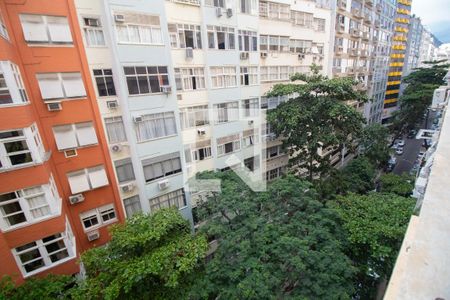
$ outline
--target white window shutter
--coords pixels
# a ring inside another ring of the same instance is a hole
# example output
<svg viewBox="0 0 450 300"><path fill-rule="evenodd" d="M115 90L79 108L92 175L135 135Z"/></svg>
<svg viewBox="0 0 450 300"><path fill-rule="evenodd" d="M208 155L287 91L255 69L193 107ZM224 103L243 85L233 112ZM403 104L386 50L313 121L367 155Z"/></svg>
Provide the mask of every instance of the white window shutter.
<svg viewBox="0 0 450 300"><path fill-rule="evenodd" d="M73 41L72 38L69 25L66 17L59 17L47 16L48 29L50 36L51 41L54 42L70 43Z"/></svg>
<svg viewBox="0 0 450 300"><path fill-rule="evenodd" d="M82 171L80 171L68 174L68 179L70 187L72 194L76 194L82 192L90 190L88 179L83 169Z"/></svg>
<svg viewBox="0 0 450 300"><path fill-rule="evenodd" d="M46 27L43 21L42 16L36 15L20 15L20 18L22 26L24 36L26 41L33 42L48 42L48 37Z"/></svg>
<svg viewBox="0 0 450 300"><path fill-rule="evenodd" d="M92 188L96 188L108 185L109 184L107 176L105 171L104 166L99 166L97 167L88 169L88 174L91 185Z"/></svg>
<svg viewBox="0 0 450 300"><path fill-rule="evenodd" d="M64 125L62 126L57 126L53 128L54 135L58 150L72 149L77 147L78 146L76 137L75 132L72 125Z"/></svg>
<svg viewBox="0 0 450 300"><path fill-rule="evenodd" d="M61 73L62 81L63 81L63 85L66 97L70 98L73 97L81 97L86 96L86 93L82 78L80 73Z"/></svg>
<svg viewBox="0 0 450 300"><path fill-rule="evenodd" d="M85 122L87 123L83 123L75 124L78 141L80 146L83 146L97 144L98 142L95 130L92 122Z"/></svg>
<svg viewBox="0 0 450 300"><path fill-rule="evenodd" d="M57 73L49 73L45 74L38 74L36 75L38 82L42 98L45 100L55 99L59 99L64 98L64 96L61 84Z"/></svg>

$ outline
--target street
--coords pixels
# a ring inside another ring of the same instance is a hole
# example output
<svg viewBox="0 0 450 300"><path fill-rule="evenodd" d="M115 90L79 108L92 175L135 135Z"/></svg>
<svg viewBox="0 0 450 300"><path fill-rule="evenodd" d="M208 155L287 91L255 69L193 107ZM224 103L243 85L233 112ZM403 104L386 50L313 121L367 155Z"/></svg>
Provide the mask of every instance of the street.
<svg viewBox="0 0 450 300"><path fill-rule="evenodd" d="M420 139L409 139L404 136L403 138L405 142L404 151L405 152L401 155L392 154L397 158L397 163L392 172L399 175L405 172L408 173L412 168L416 160L417 156L421 149L424 140ZM430 127L436 114L435 112L430 111L426 122L424 121L421 128L425 128ZM424 147L422 151L426 151Z"/></svg>

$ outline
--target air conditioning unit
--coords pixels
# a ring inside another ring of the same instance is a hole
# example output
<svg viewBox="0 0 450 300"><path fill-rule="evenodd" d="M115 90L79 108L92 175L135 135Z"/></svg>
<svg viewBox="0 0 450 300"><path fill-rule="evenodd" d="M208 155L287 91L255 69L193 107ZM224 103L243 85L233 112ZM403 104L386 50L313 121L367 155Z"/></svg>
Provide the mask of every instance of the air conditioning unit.
<svg viewBox="0 0 450 300"><path fill-rule="evenodd" d="M47 106L48 111L58 111L62 110L62 104L59 102L54 102L52 103L48 103Z"/></svg>
<svg viewBox="0 0 450 300"><path fill-rule="evenodd" d="M233 16L233 12L232 8L228 8L226 11L228 19L229 18Z"/></svg>
<svg viewBox="0 0 450 300"><path fill-rule="evenodd" d="M206 129L204 128L200 128L198 129L197 130L197 134L201 136L202 136L206 134Z"/></svg>
<svg viewBox="0 0 450 300"><path fill-rule="evenodd" d="M125 16L120 14L116 14L115 16L114 14L114 18L115 22L120 22L120 23L125 21Z"/></svg>
<svg viewBox="0 0 450 300"><path fill-rule="evenodd" d="M111 151L117 153L122 151L123 146L120 144L115 144L110 147Z"/></svg>
<svg viewBox="0 0 450 300"><path fill-rule="evenodd" d="M249 120L248 123L248 125L251 125L255 122L253 120Z"/></svg>
<svg viewBox="0 0 450 300"><path fill-rule="evenodd" d="M134 122L137 123L144 121L143 120L142 116L134 116L133 119Z"/></svg>
<svg viewBox="0 0 450 300"><path fill-rule="evenodd" d="M99 27L100 25L100 23L98 19L90 18L85 18L85 24L88 26L95 27Z"/></svg>
<svg viewBox="0 0 450 300"><path fill-rule="evenodd" d="M83 194L79 193L81 194L77 194L70 196L69 195L69 200L70 204L74 205L74 204L84 201L85 198L84 198Z"/></svg>
<svg viewBox="0 0 450 300"><path fill-rule="evenodd" d="M171 93L171 86L167 85L162 86L160 87L160 91L165 94L167 94Z"/></svg>
<svg viewBox="0 0 450 300"><path fill-rule="evenodd" d="M108 109L112 109L114 110L118 108L118 101L116 100L110 100L112 101L108 101L106 102Z"/></svg>
<svg viewBox="0 0 450 300"><path fill-rule="evenodd" d="M241 52L240 54L240 58L241 60L245 60L249 58L249 53L247 52Z"/></svg>
<svg viewBox="0 0 450 300"><path fill-rule="evenodd" d="M185 49L185 58L188 59L192 59L193 57L193 48L191 47L189 47Z"/></svg>
<svg viewBox="0 0 450 300"><path fill-rule="evenodd" d="M124 193L128 193L134 190L135 186L134 183L128 183L120 186L120 190Z"/></svg>
<svg viewBox="0 0 450 300"><path fill-rule="evenodd" d="M301 60L305 59L305 54L298 54L298 60Z"/></svg>
<svg viewBox="0 0 450 300"><path fill-rule="evenodd" d="M91 241L89 242L96 240L100 238L100 234L98 230L93 230L95 231L91 231L86 234L87 236L88 241Z"/></svg>
<svg viewBox="0 0 450 300"><path fill-rule="evenodd" d="M65 149L64 154L66 158L75 157L77 156L77 150L75 149L69 149L71 150L66 150Z"/></svg>
<svg viewBox="0 0 450 300"><path fill-rule="evenodd" d="M221 7L217 7L216 10L216 15L217 17L221 17L223 15L222 10L222 8Z"/></svg>
<svg viewBox="0 0 450 300"><path fill-rule="evenodd" d="M267 58L268 54L267 52L261 52L260 55L261 58L263 59Z"/></svg>
<svg viewBox="0 0 450 300"><path fill-rule="evenodd" d="M164 190L168 188L169 186L170 185L168 180L163 180L158 182L158 186L159 190Z"/></svg>

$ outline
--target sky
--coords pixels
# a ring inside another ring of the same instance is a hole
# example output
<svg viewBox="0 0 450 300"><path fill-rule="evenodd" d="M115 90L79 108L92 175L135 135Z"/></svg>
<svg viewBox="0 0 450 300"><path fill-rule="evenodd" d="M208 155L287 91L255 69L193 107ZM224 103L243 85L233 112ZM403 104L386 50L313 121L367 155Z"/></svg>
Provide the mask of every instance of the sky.
<svg viewBox="0 0 450 300"><path fill-rule="evenodd" d="M421 18L423 24L440 40L444 43L450 43L450 0L412 0L412 13Z"/></svg>

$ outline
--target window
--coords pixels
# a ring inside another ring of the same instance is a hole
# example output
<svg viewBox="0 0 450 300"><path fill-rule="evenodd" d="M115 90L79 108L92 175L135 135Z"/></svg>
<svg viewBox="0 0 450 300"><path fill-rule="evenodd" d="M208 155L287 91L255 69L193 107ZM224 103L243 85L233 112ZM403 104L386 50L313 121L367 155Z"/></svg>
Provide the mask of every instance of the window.
<svg viewBox="0 0 450 300"><path fill-rule="evenodd" d="M294 25L297 25L309 28L312 28L313 26L313 14L299 11L291 11L291 20Z"/></svg>
<svg viewBox="0 0 450 300"><path fill-rule="evenodd" d="M0 226L3 228L8 228L25 223L34 223L42 219L55 213L58 206L57 202L57 192L52 178L50 180L50 184L45 185L30 187L2 194L0 194L0 216L3 218L0 221Z"/></svg>
<svg viewBox="0 0 450 300"><path fill-rule="evenodd" d="M282 176L284 173L284 167L280 167L266 172L266 179L267 181L271 181Z"/></svg>
<svg viewBox="0 0 450 300"><path fill-rule="evenodd" d="M28 43L39 44L72 44L73 42L68 21L66 17L25 14L21 14L20 19L25 39Z"/></svg>
<svg viewBox="0 0 450 300"><path fill-rule="evenodd" d="M73 172L67 174L68 179L72 194L75 194L87 191L108 185L109 184L105 169L103 165L98 166L77 171Z"/></svg>
<svg viewBox="0 0 450 300"><path fill-rule="evenodd" d="M131 158L125 158L127 159L118 160L114 162L115 167L118 180L119 183L122 183L131 181L135 180L135 176L132 163Z"/></svg>
<svg viewBox="0 0 450 300"><path fill-rule="evenodd" d="M252 66L248 67L240 67L240 84L243 85L253 85L258 84L258 67L256 66Z"/></svg>
<svg viewBox="0 0 450 300"><path fill-rule="evenodd" d="M212 88L224 88L233 87L237 86L237 78L236 69L233 65L232 67L210 67L210 74L211 78Z"/></svg>
<svg viewBox="0 0 450 300"><path fill-rule="evenodd" d="M181 126L182 129L193 128L191 127L201 126L209 124L209 116L208 105L201 105L199 106L195 106L183 108L180 108L180 112Z"/></svg>
<svg viewBox="0 0 450 300"><path fill-rule="evenodd" d="M185 146L185 157L186 163L190 163L193 161L200 161L211 157L212 156L211 147L211 140L206 140L208 141L201 141L194 144L186 145Z"/></svg>
<svg viewBox="0 0 450 300"><path fill-rule="evenodd" d="M185 193L183 189L180 189L175 191L165 194L161 196L150 199L150 205L151 211L155 211L162 208L168 207L172 207L174 206L178 208L182 208L186 206L186 202Z"/></svg>
<svg viewBox="0 0 450 300"><path fill-rule="evenodd" d="M262 125L261 130L262 139L266 141L273 140L276 138L276 134L273 129L271 125L268 123ZM270 97L269 99L271 99ZM265 159L265 156L264 157Z"/></svg>
<svg viewBox="0 0 450 300"><path fill-rule="evenodd" d="M169 176L175 174L180 173L182 170L179 152L175 152L157 157L156 158L146 159L142 161L143 168L144 172L144 176L147 183L155 180L161 178Z"/></svg>
<svg viewBox="0 0 450 300"><path fill-rule="evenodd" d="M85 97L86 93L82 78L81 73L77 72L71 73L42 73L36 74L42 98L42 99L46 100L63 99L78 98Z"/></svg>
<svg viewBox="0 0 450 300"><path fill-rule="evenodd" d="M171 47L174 48L185 48L200 49L202 48L201 33L201 29L199 25L185 24L168 24L168 28L169 32Z"/></svg>
<svg viewBox="0 0 450 300"><path fill-rule="evenodd" d="M289 80L289 66L272 66L268 67L262 67L260 68L261 72L261 82L268 81L270 81Z"/></svg>
<svg viewBox="0 0 450 300"><path fill-rule="evenodd" d="M265 159L269 159L274 158L283 154L282 147L281 145L276 145L278 146L273 146L266 149L265 148L265 152L263 156Z"/></svg>
<svg viewBox="0 0 450 300"><path fill-rule="evenodd" d="M100 46L106 46L106 44L104 34L101 23L100 18L90 17L84 17L83 20L84 25L83 27L87 46L93 47Z"/></svg>
<svg viewBox="0 0 450 300"><path fill-rule="evenodd" d="M123 21L116 21L115 25L117 34L118 43L133 44L158 45L162 45L163 41L159 16L148 15L131 12L115 12L114 16L117 20L117 16L123 17Z"/></svg>
<svg viewBox="0 0 450 300"><path fill-rule="evenodd" d="M217 139L217 155L220 156L234 152L240 150L240 138L239 134L236 134L232 135L220 138Z"/></svg>
<svg viewBox="0 0 450 300"><path fill-rule="evenodd" d="M97 87L98 94L100 97L105 96L115 96L116 92L111 69L94 69L93 72Z"/></svg>
<svg viewBox="0 0 450 300"><path fill-rule="evenodd" d="M113 144L115 143L119 143L127 141L124 125L122 118L123 117L117 116L119 117L115 117L105 118L105 125L109 143Z"/></svg>
<svg viewBox="0 0 450 300"><path fill-rule="evenodd" d="M248 14L257 15L258 11L258 4L257 0L240 0L239 2L240 12L243 13Z"/></svg>
<svg viewBox="0 0 450 300"><path fill-rule="evenodd" d="M236 102L231 102L216 104L212 107L214 107L214 116L215 124L225 123L228 122L237 121L239 118L239 108L238 101L234 101Z"/></svg>
<svg viewBox="0 0 450 300"><path fill-rule="evenodd" d="M189 91L201 89L205 89L205 76L203 67L195 67L193 68L175 68L175 78L177 90Z"/></svg>
<svg viewBox="0 0 450 300"><path fill-rule="evenodd" d="M113 204L109 204L80 214L80 218L83 225L84 230L92 230L101 226L117 221L116 214Z"/></svg>
<svg viewBox="0 0 450 300"><path fill-rule="evenodd" d="M10 168L16 166L24 165L33 163L33 158L29 143L25 134L24 130L14 130L12 131L6 131L0 132L0 170L4 168Z"/></svg>
<svg viewBox="0 0 450 300"><path fill-rule="evenodd" d="M39 240L14 248L13 253L24 275L29 275L37 273L42 268L50 267L55 264L66 260L75 256L72 249L68 246L72 244L67 232L51 235Z"/></svg>
<svg viewBox="0 0 450 300"><path fill-rule="evenodd" d="M17 104L24 103L28 102L28 98L25 90L21 75L18 66L8 61L0 61L0 105L7 104Z"/></svg>
<svg viewBox="0 0 450 300"><path fill-rule="evenodd" d="M205 5L217 7L225 8L225 0L205 0Z"/></svg>
<svg viewBox="0 0 450 300"><path fill-rule="evenodd" d="M6 39L7 40L9 40L9 38L6 26L1 12L0 10L0 36Z"/></svg>
<svg viewBox="0 0 450 300"><path fill-rule="evenodd" d="M142 212L142 210L139 197L140 196L136 195L129 198L127 198L123 200L126 213L126 215L129 219L130 218L135 214Z"/></svg>
<svg viewBox="0 0 450 300"><path fill-rule="evenodd" d="M250 130L245 130L243 133L242 143L242 147L247 148L245 147L250 147L258 143L259 143L259 138L258 129L248 129Z"/></svg>
<svg viewBox="0 0 450 300"><path fill-rule="evenodd" d="M86 122L82 123L53 126L53 131L58 150L62 150L73 149L80 147L94 145L98 144L98 142L93 122Z"/></svg>
<svg viewBox="0 0 450 300"><path fill-rule="evenodd" d="M302 53L304 54L309 53L311 52L312 42L313 41L292 39L291 41L290 39L290 51L293 53Z"/></svg>
<svg viewBox="0 0 450 300"><path fill-rule="evenodd" d="M260 37L261 41L261 50L277 52L288 52L289 50L289 37L277 36L265 36L263 35Z"/></svg>
<svg viewBox="0 0 450 300"><path fill-rule="evenodd" d="M259 106L259 102L258 98L252 98L254 99L250 99L242 100L242 108L244 112L244 117L254 117L259 115L259 111L260 107Z"/></svg>
<svg viewBox="0 0 450 300"><path fill-rule="evenodd" d="M224 50L230 50L235 49L235 29L230 27L226 27L207 25L208 47L209 49Z"/></svg>
<svg viewBox="0 0 450 300"><path fill-rule="evenodd" d="M249 157L251 158L244 159L244 166L249 169L249 170L253 172L255 170L259 168L260 163L259 156L255 156L253 157Z"/></svg>
<svg viewBox="0 0 450 300"><path fill-rule="evenodd" d="M138 142L140 142L163 137L177 134L175 118L174 112L166 112L162 113L152 114L142 116L142 121L136 123L135 128Z"/></svg>
<svg viewBox="0 0 450 300"><path fill-rule="evenodd" d="M242 30L238 30L238 40L239 50L242 51L257 51L258 49L257 36L257 32L251 31Z"/></svg>
<svg viewBox="0 0 450 300"><path fill-rule="evenodd" d="M260 17L263 17L272 19L276 19L285 21L289 21L290 7L289 5L271 2L260 0L259 5L259 13Z"/></svg>
<svg viewBox="0 0 450 300"><path fill-rule="evenodd" d="M166 66L130 66L128 67L124 67L124 70L127 82L128 89L129 95L138 95L156 93L160 93L162 86L169 86L168 70Z"/></svg>
<svg viewBox="0 0 450 300"><path fill-rule="evenodd" d="M326 22L325 19L319 18L314 18L314 29L317 31L321 31L321 32L325 31L325 26Z"/></svg>

